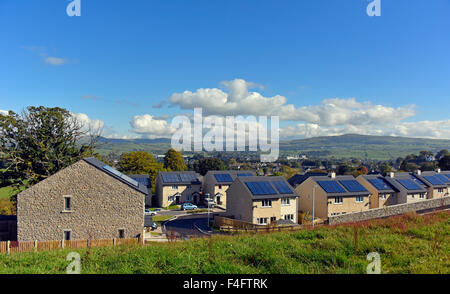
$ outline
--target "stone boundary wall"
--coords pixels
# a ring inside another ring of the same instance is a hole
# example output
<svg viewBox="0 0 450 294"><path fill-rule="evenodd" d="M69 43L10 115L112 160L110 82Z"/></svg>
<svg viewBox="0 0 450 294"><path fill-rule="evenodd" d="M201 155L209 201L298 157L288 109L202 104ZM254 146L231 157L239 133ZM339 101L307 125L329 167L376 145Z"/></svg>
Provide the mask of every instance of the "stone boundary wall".
<svg viewBox="0 0 450 294"><path fill-rule="evenodd" d="M449 206L450 204L450 196L434 199L429 199L414 203L393 205L380 208L371 209L367 211L345 214L344 215L332 216L328 218L328 223L332 225L351 222L363 221L367 220L387 217L391 216L398 215L408 212L415 211L419 211Z"/></svg>

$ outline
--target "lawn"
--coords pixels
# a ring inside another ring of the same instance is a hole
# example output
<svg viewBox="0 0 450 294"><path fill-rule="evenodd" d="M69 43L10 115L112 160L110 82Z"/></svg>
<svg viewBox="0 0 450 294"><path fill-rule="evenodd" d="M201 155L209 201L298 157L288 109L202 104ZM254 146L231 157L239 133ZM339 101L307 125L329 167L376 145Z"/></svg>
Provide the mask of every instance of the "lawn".
<svg viewBox="0 0 450 294"><path fill-rule="evenodd" d="M353 225L345 225L333 227L319 227L292 232L251 235L223 236L162 244L153 244L141 247L137 246L99 248L74 250L81 254L81 273L158 273L193 274L200 273L223 274L272 274L291 273L295 274L310 273L366 273L368 252L378 252L381 258L381 273L450 273L450 212L441 212L423 216L419 216L412 214ZM64 273L67 266L66 255L73 250L64 249L46 252L0 255L0 273Z"/></svg>
<svg viewBox="0 0 450 294"><path fill-rule="evenodd" d="M173 215L156 215L152 217L153 222L154 222L159 226L161 226L161 223L173 217Z"/></svg>
<svg viewBox="0 0 450 294"><path fill-rule="evenodd" d="M14 195L23 190L25 188L20 188L20 191L19 191L15 188L11 186L8 186L0 188L0 199L3 198L9 198Z"/></svg>

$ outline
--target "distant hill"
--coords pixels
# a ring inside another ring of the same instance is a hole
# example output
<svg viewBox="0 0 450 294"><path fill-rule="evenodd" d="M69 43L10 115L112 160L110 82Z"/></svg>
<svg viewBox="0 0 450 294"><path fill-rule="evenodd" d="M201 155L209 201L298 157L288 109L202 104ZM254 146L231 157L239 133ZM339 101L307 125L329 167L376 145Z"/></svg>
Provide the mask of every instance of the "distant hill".
<svg viewBox="0 0 450 294"><path fill-rule="evenodd" d="M443 140L415 138L384 136L373 136L350 134L337 136L316 137L305 139L299 139L280 142L280 151L281 155L297 155L302 154L312 157L358 158L365 159L383 160L394 159L413 153L417 154L424 149L435 153L442 149L450 149L450 140ZM141 150L147 151L156 154L164 154L170 147L170 139L165 138L151 139L116 139L100 138L97 151L102 154L107 154L112 151L119 153Z"/></svg>

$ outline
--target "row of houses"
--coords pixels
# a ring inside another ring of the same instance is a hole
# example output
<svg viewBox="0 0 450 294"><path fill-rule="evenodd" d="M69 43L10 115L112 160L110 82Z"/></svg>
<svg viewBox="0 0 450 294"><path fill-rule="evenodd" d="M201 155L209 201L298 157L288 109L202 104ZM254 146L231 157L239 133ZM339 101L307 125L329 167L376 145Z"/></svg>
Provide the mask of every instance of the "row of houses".
<svg viewBox="0 0 450 294"><path fill-rule="evenodd" d="M274 223L298 223L298 213L312 212L313 202L315 216L324 219L336 215L367 210L388 205L418 201L425 199L441 197L448 195L450 182L450 172L393 173L384 177L380 175L364 175L355 179L351 176L337 176L333 173L329 174L308 174L295 176L288 181L281 177L258 176L252 171L210 171L203 177L191 171L177 172L160 172L155 179L155 194L152 196L152 187L149 176L143 175L126 175L94 158L86 158L62 170L18 194L17 201L17 237L18 241L129 238L141 235L147 223L144 209L149 206L164 207L187 202L202 204L206 198L211 199L231 217L244 221L262 225Z"/></svg>

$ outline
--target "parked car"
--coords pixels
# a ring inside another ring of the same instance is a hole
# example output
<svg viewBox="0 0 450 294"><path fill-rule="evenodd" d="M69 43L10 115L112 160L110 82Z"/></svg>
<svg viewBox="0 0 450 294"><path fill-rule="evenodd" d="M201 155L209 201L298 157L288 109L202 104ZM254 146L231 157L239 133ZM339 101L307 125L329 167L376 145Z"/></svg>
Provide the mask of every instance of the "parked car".
<svg viewBox="0 0 450 294"><path fill-rule="evenodd" d="M145 209L145 215L152 216L158 214L154 211L150 211L149 209Z"/></svg>
<svg viewBox="0 0 450 294"><path fill-rule="evenodd" d="M198 208L197 206L191 203L183 203L181 207L182 210L194 210Z"/></svg>
<svg viewBox="0 0 450 294"><path fill-rule="evenodd" d="M159 227L158 226L154 221L151 226L151 230L155 230Z"/></svg>
<svg viewBox="0 0 450 294"><path fill-rule="evenodd" d="M216 204L214 200L210 198L205 198L203 202L206 207L210 207L212 208L216 206Z"/></svg>

